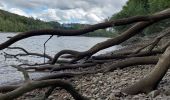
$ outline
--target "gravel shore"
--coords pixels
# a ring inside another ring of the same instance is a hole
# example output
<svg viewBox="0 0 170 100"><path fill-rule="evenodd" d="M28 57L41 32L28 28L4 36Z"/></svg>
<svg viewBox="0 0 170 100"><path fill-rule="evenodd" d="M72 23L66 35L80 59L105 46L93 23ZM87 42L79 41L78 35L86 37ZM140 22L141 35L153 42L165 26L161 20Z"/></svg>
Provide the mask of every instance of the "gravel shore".
<svg viewBox="0 0 170 100"><path fill-rule="evenodd" d="M159 85L157 90L155 90L148 94L128 95L122 93L119 91L129 85L131 85L136 82L140 79L144 77L146 75L152 70L154 66L152 65L142 66L138 65L140 66L134 66L122 69L118 69L112 72L104 73L106 74L100 73L99 73L91 75L80 76L70 79L70 80L74 86L79 92L80 93L89 98L91 99L89 100L154 100L169 100L170 98L170 69L167 73ZM75 100L64 90L56 89L51 96L50 95L48 100ZM37 98L39 98L42 97L43 91L47 90L47 88L39 90L35 90L29 93L26 93L25 95L18 99L16 100L41 100Z"/></svg>
<svg viewBox="0 0 170 100"><path fill-rule="evenodd" d="M104 73L100 73L89 75L79 76L69 79L73 85L82 95L87 97L91 100L170 100L170 70L168 70L168 71L160 83L157 89L148 94L128 95L120 92L121 90L127 86L134 84L136 82L147 75L154 67L154 65L140 65L136 66L133 66L122 69L117 69L112 72ZM49 96L48 100L74 100L66 91L58 88ZM19 100L39 100L39 97L41 97L43 93L47 88L39 90L35 90L31 92L26 94L20 98L16 99ZM108 62L110 63L106 63L99 66L101 68L102 68L106 67L115 62ZM93 69L94 71L94 66L92 69L91 67L85 70L89 70ZM35 96L36 94L36 98Z"/></svg>

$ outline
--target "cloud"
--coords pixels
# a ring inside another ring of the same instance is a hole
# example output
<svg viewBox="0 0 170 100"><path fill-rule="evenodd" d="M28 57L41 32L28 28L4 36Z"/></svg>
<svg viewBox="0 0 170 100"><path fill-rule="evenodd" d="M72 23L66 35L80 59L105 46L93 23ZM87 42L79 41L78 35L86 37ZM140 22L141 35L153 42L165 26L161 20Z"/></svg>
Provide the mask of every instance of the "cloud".
<svg viewBox="0 0 170 100"><path fill-rule="evenodd" d="M56 21L61 20L60 17L57 16L57 13L55 9L49 9L45 10L38 14L34 14L34 17L40 18L41 20L50 21Z"/></svg>
<svg viewBox="0 0 170 100"><path fill-rule="evenodd" d="M5 9L5 5L2 3L0 3L0 9Z"/></svg>
<svg viewBox="0 0 170 100"><path fill-rule="evenodd" d="M0 9L4 8L3 7L3 6L0 2Z"/></svg>
<svg viewBox="0 0 170 100"><path fill-rule="evenodd" d="M127 0L2 0L0 1L6 5L8 9L7 10L21 15L30 16L41 19L47 21L58 21L62 23L68 22L72 22L91 23L95 23L100 22L106 18L121 10L122 6L124 5ZM9 10L12 9L14 10Z"/></svg>
<svg viewBox="0 0 170 100"><path fill-rule="evenodd" d="M26 14L23 10L16 8L12 8L8 10L11 12L22 16L24 16L28 17L30 16Z"/></svg>

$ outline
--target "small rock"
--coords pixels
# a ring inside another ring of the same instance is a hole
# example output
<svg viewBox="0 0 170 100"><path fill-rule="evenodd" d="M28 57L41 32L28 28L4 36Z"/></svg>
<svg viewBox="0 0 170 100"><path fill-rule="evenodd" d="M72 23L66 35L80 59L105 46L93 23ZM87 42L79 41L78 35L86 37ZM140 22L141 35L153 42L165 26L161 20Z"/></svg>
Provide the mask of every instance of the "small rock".
<svg viewBox="0 0 170 100"><path fill-rule="evenodd" d="M98 82L101 84L104 82L100 81Z"/></svg>
<svg viewBox="0 0 170 100"><path fill-rule="evenodd" d="M159 90L155 90L151 92L147 95L149 96L153 98L154 98L159 95L161 91Z"/></svg>
<svg viewBox="0 0 170 100"><path fill-rule="evenodd" d="M107 98L106 100L116 100L116 98L114 94L115 93L111 93Z"/></svg>
<svg viewBox="0 0 170 100"><path fill-rule="evenodd" d="M123 97L125 95L121 92L116 92L115 95L115 97Z"/></svg>
<svg viewBox="0 0 170 100"><path fill-rule="evenodd" d="M166 89L164 93L166 96L170 96L170 89Z"/></svg>
<svg viewBox="0 0 170 100"><path fill-rule="evenodd" d="M102 76L104 74L102 73L97 73L97 75Z"/></svg>
<svg viewBox="0 0 170 100"><path fill-rule="evenodd" d="M137 100L141 97L139 95L135 95L134 97L133 95L133 99Z"/></svg>

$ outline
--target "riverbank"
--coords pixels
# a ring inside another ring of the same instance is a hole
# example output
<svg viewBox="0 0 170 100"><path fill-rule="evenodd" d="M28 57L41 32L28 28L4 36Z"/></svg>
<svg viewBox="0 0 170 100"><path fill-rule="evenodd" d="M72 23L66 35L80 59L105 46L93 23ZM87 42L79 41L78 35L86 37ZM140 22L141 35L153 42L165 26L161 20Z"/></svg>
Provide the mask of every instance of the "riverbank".
<svg viewBox="0 0 170 100"><path fill-rule="evenodd" d="M152 99L159 100L165 100L170 99L170 74L170 70L169 70L160 83L157 89L148 94L129 95L121 93L120 90L126 87L127 86L131 85L136 82L142 78L143 78L153 69L154 65L139 65L137 66L133 66L122 69L117 69L112 72L103 73L99 73L90 75L79 76L69 79L69 80L79 92L80 93L85 96L90 98L90 100L147 100L154 100ZM56 89L55 92L54 91L52 95L50 95L48 100L75 100L64 90ZM17 100L22 100L29 99L34 100L31 98L38 98L42 97L42 95L47 88L39 90L36 90L26 94ZM141 42L136 42L132 44L134 45L129 45L126 47L118 51L114 51L114 53L119 52L120 52L137 49L133 46L139 47L151 41L149 38L144 40L139 41ZM84 70L96 70L96 68L105 68L114 63L115 63L115 61L111 61L100 65L94 66L92 66ZM167 38L162 41L166 42L165 41L170 38ZM144 41L145 42L142 42L140 41ZM161 41L160 44L162 43Z"/></svg>

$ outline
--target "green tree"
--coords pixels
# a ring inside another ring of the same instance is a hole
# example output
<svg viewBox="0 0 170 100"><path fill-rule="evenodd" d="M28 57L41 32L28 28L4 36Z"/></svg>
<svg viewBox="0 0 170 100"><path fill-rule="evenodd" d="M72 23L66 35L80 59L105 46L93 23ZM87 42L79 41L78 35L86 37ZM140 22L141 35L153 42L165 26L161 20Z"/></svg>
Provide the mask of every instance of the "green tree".
<svg viewBox="0 0 170 100"><path fill-rule="evenodd" d="M170 0L130 0L125 4L127 5L123 6L122 10L116 14L114 14L111 18L111 20L114 19L124 18L132 16L141 15L148 15L162 10L170 7ZM144 36L145 35L146 35L161 31L162 29L168 27L170 23L169 24L170 20L167 19L166 21L162 21L151 26L146 29L142 32ZM123 31L130 27L132 25L123 25L125 26L116 27L115 30L119 32Z"/></svg>
<svg viewBox="0 0 170 100"><path fill-rule="evenodd" d="M28 31L32 30L45 29L57 28L57 25L59 26L59 23L57 24L56 25L52 24L49 22L45 22L38 19L35 19L31 17L29 18L22 16L20 16L16 14L10 13L6 11L0 10L0 31L5 32L21 32Z"/></svg>

